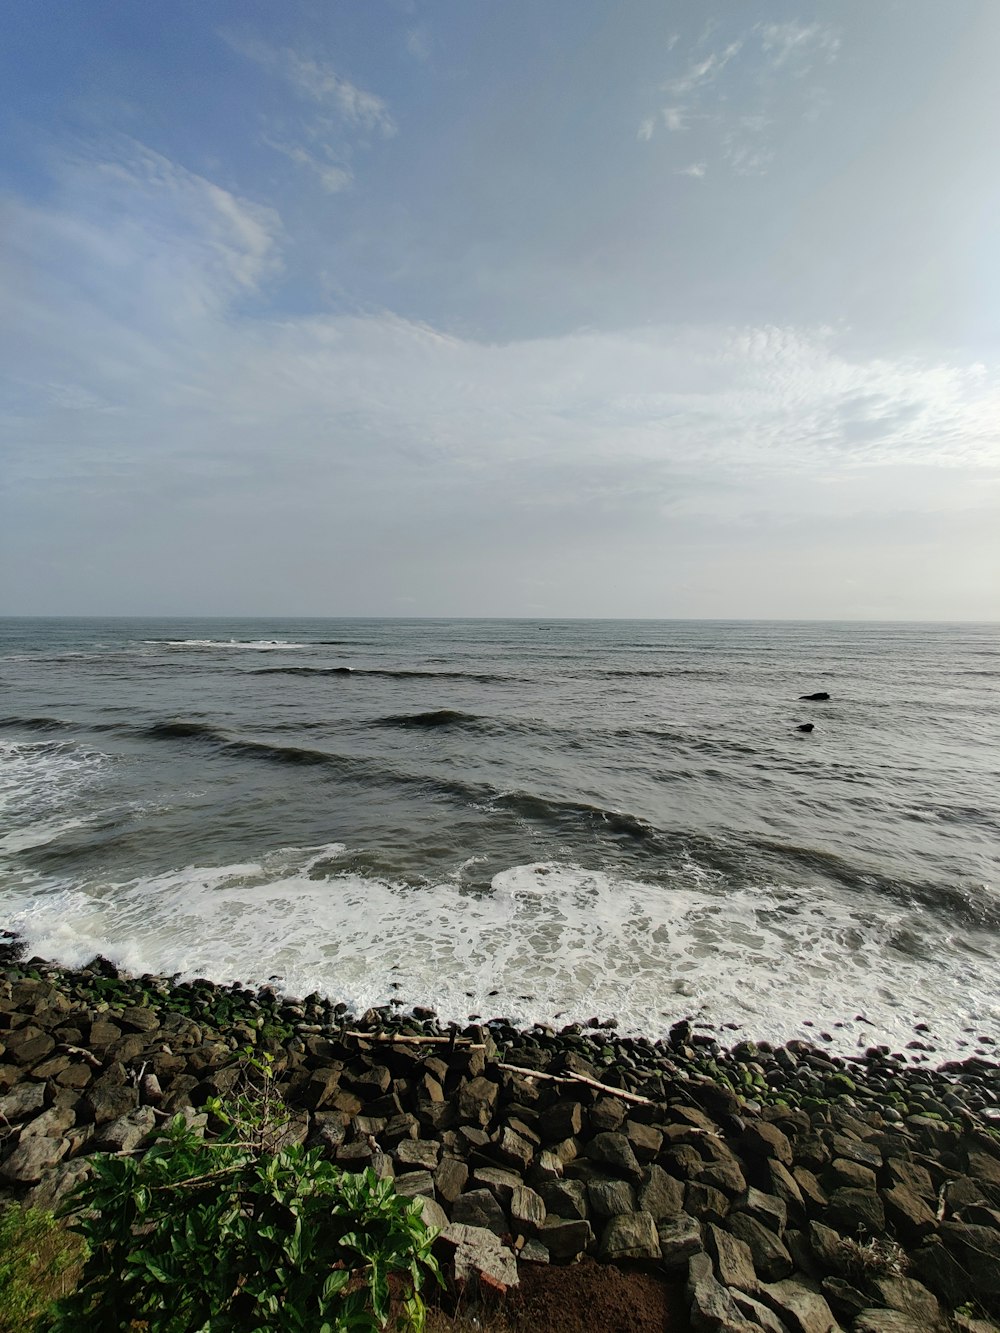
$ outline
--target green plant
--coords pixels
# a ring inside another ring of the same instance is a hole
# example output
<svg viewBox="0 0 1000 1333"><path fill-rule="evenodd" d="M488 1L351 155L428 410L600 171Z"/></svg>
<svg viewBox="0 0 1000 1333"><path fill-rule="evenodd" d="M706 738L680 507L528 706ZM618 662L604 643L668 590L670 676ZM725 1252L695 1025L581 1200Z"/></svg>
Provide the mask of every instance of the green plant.
<svg viewBox="0 0 1000 1333"><path fill-rule="evenodd" d="M436 1233L422 1223L419 1204L396 1195L391 1181L378 1179L371 1169L353 1176L299 1145L280 1146L284 1125L266 1060L250 1060L248 1069L259 1078L257 1093L241 1091L230 1105L214 1099L208 1107L224 1129L215 1141L204 1140L178 1116L143 1155L93 1157L94 1176L76 1188L65 1206L90 1250L78 1289L60 1304L52 1333L95 1333L138 1326L152 1333L233 1333L254 1330L282 1333L361 1333L386 1327L390 1314L390 1276L396 1275L402 1308L398 1326L420 1331L426 1315L421 1293L426 1278L441 1279L430 1248Z"/></svg>
<svg viewBox="0 0 1000 1333"><path fill-rule="evenodd" d="M63 1296L73 1280L73 1271L82 1258L83 1245L79 1238L70 1234L47 1212L10 1205L0 1217L0 1333L22 1333L34 1327L53 1301Z"/></svg>

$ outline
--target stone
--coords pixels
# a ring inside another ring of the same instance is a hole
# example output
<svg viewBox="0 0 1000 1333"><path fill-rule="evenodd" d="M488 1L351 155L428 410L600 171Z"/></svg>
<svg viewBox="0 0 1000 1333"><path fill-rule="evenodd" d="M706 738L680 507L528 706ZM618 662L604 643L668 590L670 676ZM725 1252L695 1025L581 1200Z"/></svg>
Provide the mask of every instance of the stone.
<svg viewBox="0 0 1000 1333"><path fill-rule="evenodd" d="M447 1203L451 1204L464 1190L468 1180L469 1172L467 1165L457 1158L443 1158L434 1173L434 1182L437 1195Z"/></svg>
<svg viewBox="0 0 1000 1333"><path fill-rule="evenodd" d="M539 1116L539 1130L544 1143L556 1143L568 1138L575 1137L581 1133L583 1122L583 1108L579 1102L571 1101L558 1101Z"/></svg>
<svg viewBox="0 0 1000 1333"><path fill-rule="evenodd" d="M487 1167L476 1169L473 1174L473 1183L475 1187L489 1189L503 1208L509 1204L514 1190L522 1184L522 1179L518 1174L500 1168Z"/></svg>
<svg viewBox="0 0 1000 1333"><path fill-rule="evenodd" d="M477 1076L461 1088L458 1099L460 1116L462 1120L477 1126L486 1126L492 1118L497 1102L499 1089L497 1084L482 1076Z"/></svg>
<svg viewBox="0 0 1000 1333"><path fill-rule="evenodd" d="M706 1186L732 1197L743 1195L747 1190L747 1182L742 1171L735 1162L715 1162L703 1168L696 1177L695 1183Z"/></svg>
<svg viewBox="0 0 1000 1333"><path fill-rule="evenodd" d="M810 1222L808 1232L811 1252L820 1268L830 1273L845 1274L847 1267L847 1259L843 1239L838 1232L818 1222Z"/></svg>
<svg viewBox="0 0 1000 1333"><path fill-rule="evenodd" d="M739 1290L729 1292L737 1308L755 1330L763 1329L767 1333L789 1333L788 1326L768 1307L753 1297Z"/></svg>
<svg viewBox="0 0 1000 1333"><path fill-rule="evenodd" d="M886 1176L892 1185L903 1185L926 1200L936 1198L936 1191L928 1170L918 1163L896 1157L890 1157L887 1161L885 1167Z"/></svg>
<svg viewBox="0 0 1000 1333"><path fill-rule="evenodd" d="M625 1123L625 1133L637 1158L640 1162L647 1163L654 1161L662 1146L664 1136L660 1130L637 1121L630 1120Z"/></svg>
<svg viewBox="0 0 1000 1333"><path fill-rule="evenodd" d="M608 1222L602 1235L598 1255L601 1260L615 1262L630 1259L659 1259L661 1255L660 1241L654 1219L650 1214L641 1212L613 1216Z"/></svg>
<svg viewBox="0 0 1000 1333"><path fill-rule="evenodd" d="M758 1297L771 1308L793 1333L842 1333L822 1292L816 1285L805 1280L789 1278L773 1283L761 1283Z"/></svg>
<svg viewBox="0 0 1000 1333"><path fill-rule="evenodd" d="M950 1307L958 1306L968 1299L971 1288L969 1275L961 1263L956 1260L938 1236L934 1234L912 1253L912 1270L919 1273L922 1280Z"/></svg>
<svg viewBox="0 0 1000 1333"><path fill-rule="evenodd" d="M634 1211L636 1206L635 1190L629 1183L616 1179L612 1180L598 1178L587 1183L587 1194L591 1211L599 1218L605 1219Z"/></svg>
<svg viewBox="0 0 1000 1333"><path fill-rule="evenodd" d="M980 1296L1000 1296L1000 1233L993 1228L956 1222L942 1223L939 1229L941 1239L948 1250L969 1275L970 1290Z"/></svg>
<svg viewBox="0 0 1000 1333"><path fill-rule="evenodd" d="M785 1133L774 1124L761 1121L747 1126L741 1137L740 1144L743 1153L750 1158L774 1158L791 1168L794 1158L791 1144Z"/></svg>
<svg viewBox="0 0 1000 1333"><path fill-rule="evenodd" d="M339 1090L340 1082L340 1068L326 1067L312 1072L304 1088L299 1095L302 1104L309 1109L322 1110L330 1104Z"/></svg>
<svg viewBox="0 0 1000 1333"><path fill-rule="evenodd" d="M717 1225L712 1224L707 1227L707 1249L713 1259L716 1273L724 1286L753 1293L757 1285L757 1278L750 1249L746 1243Z"/></svg>
<svg viewBox="0 0 1000 1333"><path fill-rule="evenodd" d="M835 1158L827 1170L829 1184L834 1188L843 1186L861 1189L874 1189L876 1185L876 1175L874 1171L865 1166L846 1158Z"/></svg>
<svg viewBox="0 0 1000 1333"><path fill-rule="evenodd" d="M21 1066L33 1066L45 1059L55 1048L55 1042L51 1036L37 1027L29 1025L8 1033L5 1038L6 1057Z"/></svg>
<svg viewBox="0 0 1000 1333"><path fill-rule="evenodd" d="M658 1222L664 1218L675 1217L681 1213L683 1208L684 1188L681 1182L670 1176L659 1165L653 1165L647 1168L638 1191L637 1201L639 1208L652 1214Z"/></svg>
<svg viewBox="0 0 1000 1333"><path fill-rule="evenodd" d="M531 1163L536 1146L526 1137L509 1126L505 1126L496 1142L492 1146L492 1151L496 1158L521 1172L525 1172Z"/></svg>
<svg viewBox="0 0 1000 1333"><path fill-rule="evenodd" d="M612 1132L619 1130L626 1117L626 1103L617 1098L605 1096L598 1099L590 1110L589 1117L590 1128L593 1133Z"/></svg>
<svg viewBox="0 0 1000 1333"><path fill-rule="evenodd" d="M548 1250L537 1238L529 1238L522 1247L518 1257L520 1261L525 1263L546 1264L550 1263L550 1255Z"/></svg>
<svg viewBox="0 0 1000 1333"><path fill-rule="evenodd" d="M395 1177L395 1187L396 1193L412 1198L418 1195L434 1196L434 1185L433 1178L430 1172L425 1170L416 1170Z"/></svg>
<svg viewBox="0 0 1000 1333"><path fill-rule="evenodd" d="M548 1182L541 1186L539 1192L549 1214L565 1219L585 1219L587 1215L587 1189L583 1182L568 1179Z"/></svg>
<svg viewBox="0 0 1000 1333"><path fill-rule="evenodd" d="M870 1297L865 1295L843 1278L830 1275L821 1281L821 1289L835 1313L843 1318L852 1321L857 1315L870 1306Z"/></svg>
<svg viewBox="0 0 1000 1333"><path fill-rule="evenodd" d="M780 1237L783 1233L787 1222L787 1209L785 1203L775 1196L766 1194L754 1188L750 1188L739 1197L733 1206L733 1211L746 1214L759 1222Z"/></svg>
<svg viewBox="0 0 1000 1333"><path fill-rule="evenodd" d="M585 1220L571 1220L548 1215L537 1239L546 1247L552 1258L559 1260L573 1260L585 1251L592 1242L594 1234L589 1222Z"/></svg>
<svg viewBox="0 0 1000 1333"><path fill-rule="evenodd" d="M417 1140L406 1138L399 1142L392 1155L397 1166L401 1168L420 1168L432 1171L438 1166L440 1154L440 1143L430 1140Z"/></svg>
<svg viewBox="0 0 1000 1333"><path fill-rule="evenodd" d="M73 1160L64 1160L46 1171L38 1183L27 1194L24 1201L27 1206L52 1212L77 1184L91 1176L94 1167L85 1159Z"/></svg>
<svg viewBox="0 0 1000 1333"><path fill-rule="evenodd" d="M738 1333L747 1326L732 1297L714 1276L708 1255L700 1254L693 1257L689 1264L686 1292L690 1308L691 1327L700 1333Z"/></svg>
<svg viewBox="0 0 1000 1333"><path fill-rule="evenodd" d="M870 1236L882 1234L885 1229L885 1210L881 1199L875 1190L840 1187L831 1193L827 1216L828 1223L843 1234L854 1236L861 1232Z"/></svg>
<svg viewBox="0 0 1000 1333"><path fill-rule="evenodd" d="M64 1158L69 1150L67 1139L37 1135L21 1140L0 1167L0 1178L19 1184L33 1184L42 1179L43 1175Z"/></svg>
<svg viewBox="0 0 1000 1333"><path fill-rule="evenodd" d="M727 1229L750 1248L756 1273L766 1282L774 1282L786 1278L793 1272L794 1264L787 1248L775 1233L747 1213L735 1213L728 1218Z"/></svg>
<svg viewBox="0 0 1000 1333"><path fill-rule="evenodd" d="M729 1199L722 1191L698 1182L688 1182L684 1192L684 1207L687 1212L706 1222L722 1222L729 1210Z"/></svg>
<svg viewBox="0 0 1000 1333"><path fill-rule="evenodd" d="M682 1213L667 1221L661 1221L657 1228L661 1258L667 1270L675 1270L686 1265L692 1256L702 1252L704 1248L700 1226L697 1220Z"/></svg>
<svg viewBox="0 0 1000 1333"><path fill-rule="evenodd" d="M532 1176L535 1183L543 1181L560 1179L563 1174L563 1164L554 1153L542 1150L536 1157L532 1171Z"/></svg>
<svg viewBox="0 0 1000 1333"><path fill-rule="evenodd" d="M453 1222L435 1240L435 1247L449 1257L455 1281L460 1285L482 1285L483 1279L488 1277L492 1291L498 1289L501 1295L519 1283L516 1256L490 1230Z"/></svg>
<svg viewBox="0 0 1000 1333"><path fill-rule="evenodd" d="M113 1121L106 1122L96 1131L93 1143L95 1149L113 1152L128 1153L141 1144L156 1129L156 1117L152 1107L140 1107Z"/></svg>
<svg viewBox="0 0 1000 1333"><path fill-rule="evenodd" d="M527 1186L519 1185L513 1191L509 1206L511 1220L515 1227L523 1231L531 1232L536 1231L543 1225L546 1217L546 1206L540 1195Z"/></svg>
<svg viewBox="0 0 1000 1333"><path fill-rule="evenodd" d="M474 1227L488 1230L499 1236L509 1233L510 1227L506 1215L491 1191L485 1188L480 1188L462 1194L455 1200L451 1210L452 1221Z"/></svg>
<svg viewBox="0 0 1000 1333"><path fill-rule="evenodd" d="M858 1314L852 1327L854 1333L927 1333L932 1326L907 1314L894 1309L869 1308Z"/></svg>
<svg viewBox="0 0 1000 1333"><path fill-rule="evenodd" d="M36 1135L48 1137L62 1137L75 1125L75 1115L72 1109L66 1106L54 1106L23 1126L21 1133L21 1140Z"/></svg>
<svg viewBox="0 0 1000 1333"><path fill-rule="evenodd" d="M134 1006L123 1009L119 1020L124 1030L139 1033L149 1033L157 1029L160 1025L158 1016L152 1008L143 1006Z"/></svg>
<svg viewBox="0 0 1000 1333"><path fill-rule="evenodd" d="M45 1086L41 1083L20 1083L9 1092L0 1097L0 1120L12 1124L36 1115L43 1110L45 1099Z"/></svg>
<svg viewBox="0 0 1000 1333"><path fill-rule="evenodd" d="M922 1320L924 1327L931 1328L941 1320L941 1309L939 1301L923 1284L909 1277L893 1276L875 1279L874 1285L886 1307L903 1312L918 1320Z"/></svg>
<svg viewBox="0 0 1000 1333"><path fill-rule="evenodd" d="M119 1118L138 1106L138 1088L117 1082L106 1075L90 1085L84 1097L84 1106L89 1112L95 1123L99 1125Z"/></svg>
<svg viewBox="0 0 1000 1333"><path fill-rule="evenodd" d="M927 1203L918 1195L900 1183L890 1189L882 1189L881 1194L887 1220L902 1240L910 1244L917 1243L936 1228L937 1220Z"/></svg>
<svg viewBox="0 0 1000 1333"><path fill-rule="evenodd" d="M586 1147L586 1155L590 1160L609 1167L618 1174L637 1181L642 1181L643 1172L628 1140L623 1134L612 1132L603 1132L596 1135Z"/></svg>
<svg viewBox="0 0 1000 1333"><path fill-rule="evenodd" d="M418 1195L413 1201L419 1205L419 1214L425 1226L442 1231L448 1227L449 1219L441 1206L433 1199L426 1195Z"/></svg>

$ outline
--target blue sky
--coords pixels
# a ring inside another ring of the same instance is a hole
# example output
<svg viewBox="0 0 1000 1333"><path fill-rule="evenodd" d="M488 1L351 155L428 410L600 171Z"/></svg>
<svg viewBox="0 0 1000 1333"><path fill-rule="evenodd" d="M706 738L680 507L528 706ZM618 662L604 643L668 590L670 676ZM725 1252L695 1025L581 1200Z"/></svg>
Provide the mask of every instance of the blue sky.
<svg viewBox="0 0 1000 1333"><path fill-rule="evenodd" d="M989 1L791 4L480 0L141 4L22 0L6 9L0 88L0 613L438 614L1000 618L1000 175L994 139L1000 116L1000 7Z"/></svg>

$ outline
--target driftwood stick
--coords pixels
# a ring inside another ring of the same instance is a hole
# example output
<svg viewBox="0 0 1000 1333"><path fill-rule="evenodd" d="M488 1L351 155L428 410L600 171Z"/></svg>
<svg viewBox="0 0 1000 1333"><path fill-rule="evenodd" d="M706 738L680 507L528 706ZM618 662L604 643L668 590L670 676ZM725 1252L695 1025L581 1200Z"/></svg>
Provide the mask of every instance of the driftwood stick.
<svg viewBox="0 0 1000 1333"><path fill-rule="evenodd" d="M498 1068L515 1073L527 1078L544 1080L566 1085L585 1085L631 1103L648 1106L658 1105L652 1099L611 1086L585 1076L571 1072L565 1075L556 1075L504 1063L498 1063Z"/></svg>
<svg viewBox="0 0 1000 1333"><path fill-rule="evenodd" d="M451 1044L453 1039L449 1034L438 1036L395 1035L388 1033L368 1033L353 1031L347 1031L342 1035L352 1038L367 1041L416 1045L431 1044ZM472 1043L470 1038L454 1038L454 1044L473 1051L485 1050L485 1045Z"/></svg>

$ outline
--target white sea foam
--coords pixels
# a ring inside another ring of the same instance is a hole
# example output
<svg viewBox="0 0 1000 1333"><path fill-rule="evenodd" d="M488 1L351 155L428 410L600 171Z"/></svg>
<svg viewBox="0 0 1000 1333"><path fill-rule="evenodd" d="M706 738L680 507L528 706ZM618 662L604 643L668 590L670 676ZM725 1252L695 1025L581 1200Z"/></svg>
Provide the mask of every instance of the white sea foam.
<svg viewBox="0 0 1000 1333"><path fill-rule="evenodd" d="M270 651L292 649L303 649L314 645L282 640L260 640L256 641L238 640L183 639L170 641L150 640L142 641L147 644L155 644L159 647Z"/></svg>
<svg viewBox="0 0 1000 1333"><path fill-rule="evenodd" d="M7 895L6 925L24 935L32 951L76 965L101 952L129 969L263 983L275 978L291 994L318 990L360 1009L392 1000L433 1005L445 1019L505 1015L524 1023L614 1015L623 1029L655 1036L685 1013L708 1023L736 1022L743 1034L771 1040L831 1033L830 1048L848 1053L880 1039L901 1048L920 1019L930 1024L939 1059L961 1053L966 1028L996 1027L1000 1013L992 983L992 955L985 939L952 937L925 915L894 905L863 906L828 889L802 890L773 885L720 892L693 864L672 889L555 863L515 866L495 876L489 893L466 892L453 882L415 888L338 870L344 848L336 845L280 850L258 861L215 867L189 867L126 882L74 884L23 878Z"/></svg>

